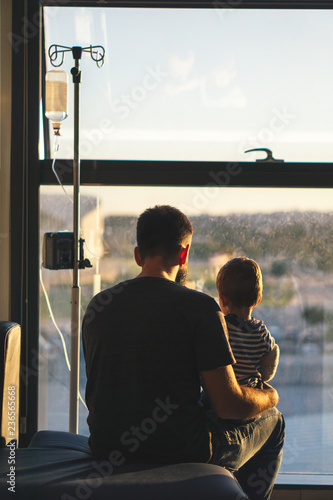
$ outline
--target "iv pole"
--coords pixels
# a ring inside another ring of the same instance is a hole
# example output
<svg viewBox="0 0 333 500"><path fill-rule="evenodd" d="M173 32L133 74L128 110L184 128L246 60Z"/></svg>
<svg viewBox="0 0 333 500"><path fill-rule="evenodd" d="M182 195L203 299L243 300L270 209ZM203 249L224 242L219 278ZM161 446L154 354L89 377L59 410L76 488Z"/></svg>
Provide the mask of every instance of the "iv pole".
<svg viewBox="0 0 333 500"><path fill-rule="evenodd" d="M80 284L80 269L87 267L91 267L89 261L83 259L83 241L80 237L80 156L79 152L80 136L80 87L81 79L80 62L83 52L90 52L91 57L96 63L98 67L102 67L104 63L105 49L101 46L91 46L82 48L77 46L69 47L58 45L51 45L48 52L51 64L55 67L61 66L64 60L64 53L71 51L76 65L71 70L74 87L74 147L73 170L73 222L74 244L74 257L73 282L71 300L71 316L70 379L69 414L69 432L78 434L79 394L79 371L80 349L80 326L81 322L80 317L81 293ZM59 54L61 54L61 59L60 63L56 64L57 59Z"/></svg>

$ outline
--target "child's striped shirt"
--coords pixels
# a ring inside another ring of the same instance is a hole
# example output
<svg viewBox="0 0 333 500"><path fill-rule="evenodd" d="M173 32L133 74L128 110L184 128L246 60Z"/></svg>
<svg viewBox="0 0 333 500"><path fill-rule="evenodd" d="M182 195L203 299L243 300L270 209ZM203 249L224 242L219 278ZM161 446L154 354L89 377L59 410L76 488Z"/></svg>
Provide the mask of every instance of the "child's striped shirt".
<svg viewBox="0 0 333 500"><path fill-rule="evenodd" d="M263 322L253 318L245 320L234 314L229 314L225 316L227 324L230 344L237 363L233 365L237 379L240 384L246 384L249 379L256 378L261 379L260 368L260 360L263 355L274 348L275 341Z"/></svg>

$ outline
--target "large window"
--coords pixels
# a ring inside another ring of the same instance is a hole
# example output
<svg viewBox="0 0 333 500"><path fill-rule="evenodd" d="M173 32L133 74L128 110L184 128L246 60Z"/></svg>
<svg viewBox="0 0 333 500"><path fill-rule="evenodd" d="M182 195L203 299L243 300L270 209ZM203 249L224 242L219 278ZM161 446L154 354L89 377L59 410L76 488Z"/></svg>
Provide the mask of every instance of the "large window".
<svg viewBox="0 0 333 500"><path fill-rule="evenodd" d="M91 260L94 268L81 271L82 313L95 292L139 273L133 258L136 218L147 207L162 203L171 204L183 210L192 220L195 232L190 257L188 286L205 292L216 298L215 280L218 269L228 259L239 254L254 258L262 267L264 283L263 301L254 312L255 317L264 320L281 349L280 366L272 383L280 393L279 408L287 419L287 436L281 473L331 474L333 467L332 396L333 364L333 262L332 243L333 231L332 176L328 169L318 181L318 164L306 170L311 163L331 163L333 60L329 48L333 46L333 11L228 9L141 9L49 7L44 9L46 70L53 70L46 52L50 45L80 46L103 45L106 51L105 66L99 70L87 53L82 57L81 114L81 159L93 160L92 185L83 185L81 192L81 227L85 243L85 256ZM68 430L69 374L64 352L64 342L69 350L72 272L41 269L40 314L39 429ZM48 177L49 186L41 186L40 239L45 232L72 230L71 188L66 186L67 198L54 178ZM279 163L262 165L273 173L270 187L256 173L257 187L246 187L251 174L242 178L240 162L248 161L251 168L258 166L254 161L263 157L262 153L243 153L249 148L270 147L275 158L286 161L286 169ZM73 89L70 72L74 60L68 52L61 67L69 76L69 117L62 122L57 158L69 160L73 158ZM117 169L129 164L138 180L137 186L130 176L123 182L132 186L113 186L113 173L99 177L100 160L119 160ZM182 169L182 162L200 162L185 181L168 186L168 172L164 160L177 161L177 168ZM161 162L161 186L149 187L149 176L140 159ZM287 184L303 186L303 178L291 163L300 161L317 188L276 188ZM42 158L54 158L52 133L45 126L40 149ZM79 433L87 434L87 409L80 403ZM80 388L83 399L85 384L84 361L81 355ZM230 162L217 175L215 168L219 161ZM51 305L56 325L52 322L47 302ZM210 175L200 177L201 165ZM65 337L62 343L57 327Z"/></svg>
<svg viewBox="0 0 333 500"><path fill-rule="evenodd" d="M210 9L122 9L45 7L45 41L46 50L53 44L72 46L103 45L106 51L105 66L100 70L86 53L82 58L81 158L93 159L230 161L254 161L255 153L244 154L245 150L260 147L270 147L278 160L307 162L330 161L333 105L332 96L333 66L330 48L333 44L333 11ZM73 158L73 85L69 79L69 117L63 123L59 155L63 158ZM69 72L74 60L68 53L60 69ZM54 69L46 56L47 70Z"/></svg>
<svg viewBox="0 0 333 500"><path fill-rule="evenodd" d="M169 203L181 208L188 214L194 224L194 235L190 258L188 286L204 291L217 299L215 280L218 269L229 259L239 254L255 258L262 268L264 282L263 301L254 311L254 317L264 320L281 349L281 359L276 377L272 382L280 394L279 408L285 414L287 425L287 436L281 472L328 473L332 471L333 443L330 430L333 414L332 382L333 374L333 308L332 304L333 284L332 230L333 218L331 190L224 188L93 188L82 188L82 230L86 243L86 254L94 265L93 269L82 271L82 313L90 299L98 290L134 276L139 272L133 258L136 219L143 209L158 203ZM40 343L41 357L40 382L40 428L67 429L68 421L69 376L59 335L50 319L44 295L41 291ZM70 327L71 272L42 270L43 278L57 322L68 344ZM42 234L47 231L71 230L71 204L58 188L43 187L41 196ZM80 433L87 434L86 409L80 405ZM82 358L80 384L81 392L84 397L85 378L84 363ZM197 200L201 200L202 208L198 209Z"/></svg>

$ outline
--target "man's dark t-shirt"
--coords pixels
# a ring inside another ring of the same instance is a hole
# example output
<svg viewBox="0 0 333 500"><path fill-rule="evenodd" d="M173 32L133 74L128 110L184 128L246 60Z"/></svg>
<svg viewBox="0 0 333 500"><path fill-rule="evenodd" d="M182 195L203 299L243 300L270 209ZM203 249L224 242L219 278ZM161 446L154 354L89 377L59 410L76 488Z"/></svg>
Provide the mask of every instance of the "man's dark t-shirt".
<svg viewBox="0 0 333 500"><path fill-rule="evenodd" d="M89 409L88 423L90 431L89 445L97 453L106 456L118 450L129 461L143 461L165 463L172 463L189 461L206 462L210 457L210 441L204 409L198 405L200 386L199 372L216 368L234 363L234 358L225 334L226 328L223 316L215 300L204 294L187 288L167 279L151 277L143 277L130 280L103 291L94 297L87 308L83 322L83 344L87 373L86 402Z"/></svg>

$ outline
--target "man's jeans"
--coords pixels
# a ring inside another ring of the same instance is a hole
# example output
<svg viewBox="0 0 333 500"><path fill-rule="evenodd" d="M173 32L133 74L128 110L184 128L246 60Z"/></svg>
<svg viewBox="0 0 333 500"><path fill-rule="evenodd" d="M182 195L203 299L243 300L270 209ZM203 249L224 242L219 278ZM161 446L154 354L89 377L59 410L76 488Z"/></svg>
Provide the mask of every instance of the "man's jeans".
<svg viewBox="0 0 333 500"><path fill-rule="evenodd" d="M281 465L283 444L285 433L285 424L283 416L277 409L273 408L267 411L260 416L247 422L220 419L211 409L207 411L209 431L212 435L212 457L210 462L224 467L233 473L248 496L252 500L269 500L277 474Z"/></svg>

